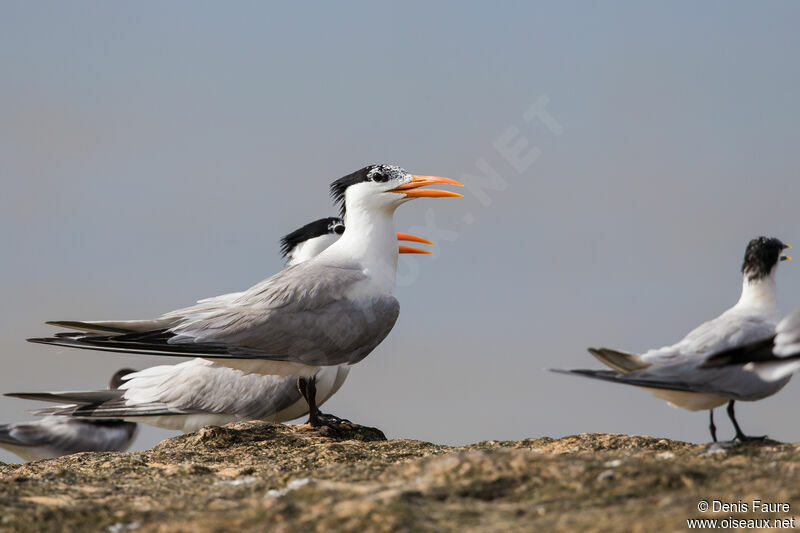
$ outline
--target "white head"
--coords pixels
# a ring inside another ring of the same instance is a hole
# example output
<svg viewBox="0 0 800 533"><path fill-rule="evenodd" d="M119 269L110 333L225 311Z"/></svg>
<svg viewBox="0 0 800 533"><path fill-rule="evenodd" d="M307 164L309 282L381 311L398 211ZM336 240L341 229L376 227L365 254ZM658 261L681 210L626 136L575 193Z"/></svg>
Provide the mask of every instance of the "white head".
<svg viewBox="0 0 800 533"><path fill-rule="evenodd" d="M343 215L347 212L386 212L391 214L400 205L414 198L421 197L460 197L460 194L438 190L415 190L420 187L437 183L464 186L460 183L450 179L433 176L416 176L397 166L380 164L367 166L335 181L331 185L331 194L335 202L339 204Z"/></svg>
<svg viewBox="0 0 800 533"><path fill-rule="evenodd" d="M765 279L774 278L780 262L790 260L792 258L783 254L784 250L792 248L776 238L770 238L762 236L751 240L748 244L741 269L743 274L745 283L758 283Z"/></svg>
<svg viewBox="0 0 800 533"><path fill-rule="evenodd" d="M748 244L741 269L743 276L742 294L736 307L751 309L759 309L763 312L767 312L777 319L778 314L776 281L775 277L779 264L783 261L791 260L791 258L783 254L784 250L791 247L776 238L759 237L751 240Z"/></svg>
<svg viewBox="0 0 800 533"><path fill-rule="evenodd" d="M399 167L391 165L370 165L332 182L330 189L334 201L340 205L346 228L341 240L319 257L326 260L357 263L370 277L373 284L388 292L393 288L396 275L398 253L393 217L395 209L410 199L421 197L459 197L463 195L447 191L418 189L424 186L437 183L464 186L455 180L433 176L416 176Z"/></svg>

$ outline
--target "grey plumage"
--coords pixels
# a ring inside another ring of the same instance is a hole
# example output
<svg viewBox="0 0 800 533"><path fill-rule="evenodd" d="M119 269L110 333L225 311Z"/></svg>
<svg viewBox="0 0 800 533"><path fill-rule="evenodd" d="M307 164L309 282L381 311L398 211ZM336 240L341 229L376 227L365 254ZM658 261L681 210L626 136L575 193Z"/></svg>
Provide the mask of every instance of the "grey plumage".
<svg viewBox="0 0 800 533"><path fill-rule="evenodd" d="M355 301L347 296L348 291L367 278L360 270L325 265L309 261L286 269L231 299L209 299L194 306L171 312L154 321L128 321L129 333L123 334L70 333L31 341L64 346L155 355L190 355L215 360L234 358L287 362L303 366L327 366L356 363L370 353L390 333L399 313L399 303L391 295L375 295L367 301ZM87 331L122 329L126 322L100 323L58 322ZM263 372L268 373L294 373L297 368L287 367L287 372Z"/></svg>
<svg viewBox="0 0 800 533"><path fill-rule="evenodd" d="M788 379L777 382L770 382L760 378L755 374L743 371L739 368L734 367L704 371L692 365L680 364L676 365L622 373L612 370L571 369L567 370L555 369L554 372L575 375L652 389L717 395L728 400L752 401L762 399L775 393L785 385Z"/></svg>
<svg viewBox="0 0 800 533"><path fill-rule="evenodd" d="M74 391L54 392L19 392L5 393L4 396L30 400L82 404L92 404L110 401L122 397L123 392L119 390L98 390L96 391Z"/></svg>
<svg viewBox="0 0 800 533"><path fill-rule="evenodd" d="M800 309L784 318L778 325L773 336L729 350L724 351L711 357L704 363L703 368L714 368L738 366L755 373L762 379L772 382L788 381L792 374L800 369Z"/></svg>
<svg viewBox="0 0 800 533"><path fill-rule="evenodd" d="M127 450L135 437L138 428L135 423L113 420L94 421L59 417L50 417L32 422L0 425L0 446L9 450L27 460L50 458L86 451L101 452Z"/></svg>
<svg viewBox="0 0 800 533"><path fill-rule="evenodd" d="M308 414L307 405L298 390L296 378L275 376L243 375L240 371L220 366L202 359L194 359L177 365L159 365L128 375L119 391L98 391L51 393L11 393L6 395L63 404L32 411L37 415L55 415L92 418L117 418L146 423L168 429L192 431L209 424L221 425L232 421L257 419L284 422ZM318 399L320 406L335 393L343 383L349 370L345 367L323 368L318 373Z"/></svg>
<svg viewBox="0 0 800 533"><path fill-rule="evenodd" d="M742 291L738 302L719 316L696 327L677 343L638 354L603 348L590 348L588 352L613 370L554 370L557 372L641 387L674 406L692 411L711 410L709 431L716 442L716 427L713 423L713 409L728 403L728 412L739 439L747 439L735 418L734 401L755 401L773 395L787 384L792 375L783 375L770 379L747 370L744 358L770 351L780 315L777 306L775 275L780 262L789 259L781 253L787 246L777 239L760 237L748 242L742 267Z"/></svg>
<svg viewBox="0 0 800 533"><path fill-rule="evenodd" d="M649 363L643 362L638 354L634 354L606 348L588 348L589 353L609 367L614 369L621 373L626 373L632 371L649 367Z"/></svg>
<svg viewBox="0 0 800 533"><path fill-rule="evenodd" d="M320 252L326 241L322 239L303 256L319 255L288 268L244 291L203 300L192 306L167 313L156 319L140 321L55 322L78 331L29 340L40 343L108 351L201 358L250 374L298 376L297 384L308 407L310 425L338 425L338 418L320 414L317 403L316 377L321 370L357 363L374 350L391 331L399 314L399 302L391 295L396 279L398 248L393 216L395 208L416 197L457 197L462 195L445 191L415 189L437 183L461 184L453 180L432 176L414 176L398 167L372 166L356 173L358 179L337 180L332 186L346 205L345 229L338 240ZM325 226L325 231L339 234L335 227Z"/></svg>

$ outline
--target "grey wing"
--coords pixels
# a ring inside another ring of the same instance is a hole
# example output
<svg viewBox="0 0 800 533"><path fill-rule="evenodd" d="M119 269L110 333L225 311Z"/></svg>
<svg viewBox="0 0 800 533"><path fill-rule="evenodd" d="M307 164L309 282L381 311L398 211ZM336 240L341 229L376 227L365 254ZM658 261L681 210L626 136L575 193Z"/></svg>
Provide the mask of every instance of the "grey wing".
<svg viewBox="0 0 800 533"><path fill-rule="evenodd" d="M4 396L31 400L61 403L88 404L94 404L109 401L120 398L123 392L116 390L98 390L96 391L81 391L47 392L40 393L32 392L5 393Z"/></svg>
<svg viewBox="0 0 800 533"><path fill-rule="evenodd" d="M775 322L765 317L727 312L715 319L703 324L688 334L685 338L675 345L649 351L640 356L643 361L659 366L679 364L685 362L691 362L697 365L701 364L709 357L717 353L771 337L775 331Z"/></svg>
<svg viewBox="0 0 800 533"><path fill-rule="evenodd" d="M8 393L4 396L62 404L57 406L34 410L30 413L41 416L57 415L90 418L123 418L131 416L152 416L172 414L196 414L190 411L184 412L174 409L162 402L144 402L131 405L123 398L124 390L100 390L96 391L52 392L36 393L30 392Z"/></svg>
<svg viewBox="0 0 800 533"><path fill-rule="evenodd" d="M780 322L776 329L776 335L774 339L774 345L771 350L763 348L754 353L750 351L745 353L744 357L750 361L745 368L757 374L760 378L770 381L788 380L796 372L800 371L800 311L796 311Z"/></svg>
<svg viewBox="0 0 800 533"><path fill-rule="evenodd" d="M788 379L780 381L767 381L739 367L727 367L711 369L699 369L693 365L681 364L657 368L651 367L645 370L622 373L611 370L553 370L559 373L572 374L645 388L711 394L730 399L749 401L765 398L777 392L787 383Z"/></svg>
<svg viewBox="0 0 800 533"><path fill-rule="evenodd" d="M589 353L609 367L621 373L624 373L645 368L650 365L642 361L640 355L632 353L619 351L606 348L588 348Z"/></svg>
<svg viewBox="0 0 800 533"><path fill-rule="evenodd" d="M7 436L13 440L12 444L34 447L40 447L56 450L63 454L68 454L89 451L101 452L106 451L122 451L129 447L136 434L137 425L132 423L120 421L93 421L73 419L61 417L53 417L30 423L13 424L6 432Z"/></svg>
<svg viewBox="0 0 800 533"><path fill-rule="evenodd" d="M366 276L359 270L322 265L311 261L287 269L247 291L229 305L215 313L188 314L171 332L177 335L169 341L173 344L192 343L211 343L253 351L269 359L295 362L312 366L354 363L366 356L389 334L399 314L399 303L390 295L377 296L365 301L353 301L347 294L358 284L366 280Z"/></svg>
<svg viewBox="0 0 800 533"><path fill-rule="evenodd" d="M97 350L191 357L254 359L288 362L311 366L330 366L357 362L370 353L390 333L399 313L399 305L396 299L387 294L356 300L351 298L366 277L360 270L323 265L311 261L288 268L233 299L212 300L181 311L181 318L170 317L170 326L166 329L115 335L72 333L59 334L51 338L28 339L33 342Z"/></svg>
<svg viewBox="0 0 800 533"><path fill-rule="evenodd" d="M174 413L202 413L227 414L249 419L261 419L300 399L296 377L265 376L249 374L200 359L196 359L172 366L162 365L129 375L129 379L120 387L124 391L125 403L128 407L162 404Z"/></svg>
<svg viewBox="0 0 800 533"><path fill-rule="evenodd" d="M32 415L43 416L50 416L69 417L85 419L126 419L138 417L150 417L180 415L205 414L201 412L185 411L173 408L163 403L152 403L129 405L123 400L113 400L102 404L66 405L61 405L29 411Z"/></svg>
<svg viewBox="0 0 800 533"><path fill-rule="evenodd" d="M716 394L731 399L747 401L753 401L767 397L777 392L787 383L789 379L778 381L769 381L762 379L757 375L746 370L741 366L729 366L714 368L700 368L693 362L679 364L660 367L649 367L648 369L632 373L631 377L636 379L650 381L655 388L668 388L666 384L680 384L683 390L694 392Z"/></svg>

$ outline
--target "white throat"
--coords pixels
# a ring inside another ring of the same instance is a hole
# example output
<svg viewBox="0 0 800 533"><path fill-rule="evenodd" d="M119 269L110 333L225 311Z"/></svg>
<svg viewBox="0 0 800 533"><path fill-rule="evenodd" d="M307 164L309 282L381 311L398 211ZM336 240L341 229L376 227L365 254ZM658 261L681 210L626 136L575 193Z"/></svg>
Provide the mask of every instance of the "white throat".
<svg viewBox="0 0 800 533"><path fill-rule="evenodd" d="M357 198L353 202L348 195L344 221L345 231L339 240L318 256L318 260L328 263L345 265L351 268L359 268L368 276L372 285L385 294L391 294L395 284L398 256L398 247L393 215L397 205L372 206L368 208L360 203Z"/></svg>
<svg viewBox="0 0 800 533"><path fill-rule="evenodd" d="M779 312L777 302L777 293L775 276L777 268L774 268L769 275L757 280L750 281L745 273L743 277L742 292L739 300L735 307L756 311L766 314L778 316Z"/></svg>

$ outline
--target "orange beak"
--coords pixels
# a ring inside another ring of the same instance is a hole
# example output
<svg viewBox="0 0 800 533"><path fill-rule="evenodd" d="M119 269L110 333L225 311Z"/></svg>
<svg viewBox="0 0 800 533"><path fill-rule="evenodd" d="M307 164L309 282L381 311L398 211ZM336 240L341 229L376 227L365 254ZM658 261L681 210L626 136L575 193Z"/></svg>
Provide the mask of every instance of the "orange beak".
<svg viewBox="0 0 800 533"><path fill-rule="evenodd" d="M463 195L448 191L432 189L424 190L414 190L421 187L434 184L446 184L464 187L462 183L451 179L435 176L424 176L412 175L412 180L387 192L402 193L408 198L427 197L462 197Z"/></svg>
<svg viewBox="0 0 800 533"><path fill-rule="evenodd" d="M403 241L414 242L431 245L435 245L435 243L421 237L410 234L402 233L398 232L396 235L398 240Z"/></svg>
<svg viewBox="0 0 800 533"><path fill-rule="evenodd" d="M411 234L401 233L397 233L396 236L399 241L405 241L416 242L430 245L434 245L434 243L426 239ZM403 245L399 245L399 253L404 254L424 254L431 255L432 252L422 249Z"/></svg>
<svg viewBox="0 0 800 533"><path fill-rule="evenodd" d="M403 245L401 245L397 248L400 254L423 254L432 255L433 252L426 250L412 247Z"/></svg>

